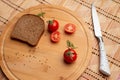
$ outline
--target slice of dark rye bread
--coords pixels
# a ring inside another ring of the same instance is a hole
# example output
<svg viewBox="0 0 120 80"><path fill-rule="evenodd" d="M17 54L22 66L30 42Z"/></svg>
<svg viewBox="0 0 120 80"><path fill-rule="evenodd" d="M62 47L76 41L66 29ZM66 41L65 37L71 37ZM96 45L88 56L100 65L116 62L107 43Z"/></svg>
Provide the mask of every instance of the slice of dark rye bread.
<svg viewBox="0 0 120 80"><path fill-rule="evenodd" d="M39 41L39 40L43 33L45 28L45 24L43 19L36 15L32 14L26 14L24 15L17 20L19 21L17 21L11 34L11 38L14 39L19 40L23 42L27 43L32 46L36 46Z"/></svg>

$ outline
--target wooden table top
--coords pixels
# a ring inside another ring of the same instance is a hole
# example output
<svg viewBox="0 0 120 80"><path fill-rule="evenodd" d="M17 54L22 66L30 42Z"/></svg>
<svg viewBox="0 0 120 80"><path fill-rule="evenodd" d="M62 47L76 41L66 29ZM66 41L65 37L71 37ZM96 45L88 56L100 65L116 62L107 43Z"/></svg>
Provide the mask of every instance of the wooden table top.
<svg viewBox="0 0 120 80"><path fill-rule="evenodd" d="M75 12L75 14L82 18L85 23L88 27L89 30L92 34L93 43L91 49L92 47L91 54L92 52L92 57L88 66L84 72L83 73L83 74L78 77L78 80L120 80L120 0L1 0L0 3L0 38L1 40L1 36L5 30L6 29L6 25L16 14L21 12L28 8L41 4L45 4L61 6L66 8L70 10ZM111 76L108 77L104 75L99 72L99 49L97 39L94 37L92 20L91 15L91 5L93 1L97 10L100 21L101 28L106 51L110 66L111 72ZM1 68L0 71L0 80L8 80L4 73ZM1 47L1 42L0 45Z"/></svg>

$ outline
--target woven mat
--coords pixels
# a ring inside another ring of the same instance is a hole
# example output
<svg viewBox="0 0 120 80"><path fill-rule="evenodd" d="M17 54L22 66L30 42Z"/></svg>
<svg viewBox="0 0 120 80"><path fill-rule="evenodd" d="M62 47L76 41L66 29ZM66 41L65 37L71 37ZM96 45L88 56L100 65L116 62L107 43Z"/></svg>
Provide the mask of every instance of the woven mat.
<svg viewBox="0 0 120 80"><path fill-rule="evenodd" d="M19 13L27 8L40 4L46 4L57 5L62 6L69 9L73 11L82 18L84 22L88 25L89 30L93 33L93 42L92 49L91 54L92 52L92 57L90 62L87 68L84 72L78 79L79 80L120 80L120 0L0 0L0 36L4 30L7 23L18 13ZM92 2L94 2L98 12L99 17L102 30L103 38L105 44L105 48L107 53L107 55L110 65L111 72L111 76L109 77L107 77L99 72L99 52L98 43L95 37L94 37L92 20L91 15L91 6ZM8 80L6 76L4 74L0 68L0 80Z"/></svg>

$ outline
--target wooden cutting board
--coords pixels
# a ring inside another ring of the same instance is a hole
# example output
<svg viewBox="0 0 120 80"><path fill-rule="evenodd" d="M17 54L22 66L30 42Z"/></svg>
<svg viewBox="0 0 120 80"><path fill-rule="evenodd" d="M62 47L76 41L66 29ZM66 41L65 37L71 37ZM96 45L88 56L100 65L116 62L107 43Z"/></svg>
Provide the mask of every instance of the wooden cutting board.
<svg viewBox="0 0 120 80"><path fill-rule="evenodd" d="M7 24L7 28L2 36L0 49L1 57L1 66L4 72L10 80L19 80L17 79L24 80L74 80L78 78L80 76L87 66L90 60L91 56L91 34L88 30L88 27L83 23L81 19L77 17L74 13L62 7L46 5L38 5L40 6L33 7L26 10L18 14ZM27 14L33 14L37 15L38 14L42 12L40 11L45 12L44 18L43 18L45 22L45 31L42 36L37 46L35 47L31 47L28 45L19 41L11 40L10 35L16 22L22 15ZM61 33L61 38L60 42L56 43L52 43L50 40L50 34L47 30L47 22L49 19L53 19L54 18L59 21L60 26L58 31ZM75 46L77 47L76 50L78 58L77 59L74 63L70 64L66 64L63 59L63 54L66 49L67 49L66 40L69 40L74 43ZM64 25L68 23L74 23L76 26L76 31L75 33L70 35L65 33L64 30Z"/></svg>

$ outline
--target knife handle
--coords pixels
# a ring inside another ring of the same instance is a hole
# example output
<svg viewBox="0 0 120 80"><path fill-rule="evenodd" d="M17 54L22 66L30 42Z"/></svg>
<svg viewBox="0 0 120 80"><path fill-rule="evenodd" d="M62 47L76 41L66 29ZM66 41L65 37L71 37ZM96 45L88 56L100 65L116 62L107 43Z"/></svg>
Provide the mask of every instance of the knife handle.
<svg viewBox="0 0 120 80"><path fill-rule="evenodd" d="M99 44L100 50L100 72L102 72L104 74L108 76L110 76L110 70L108 61L105 50L104 45L104 43L101 37L98 39L100 40Z"/></svg>

